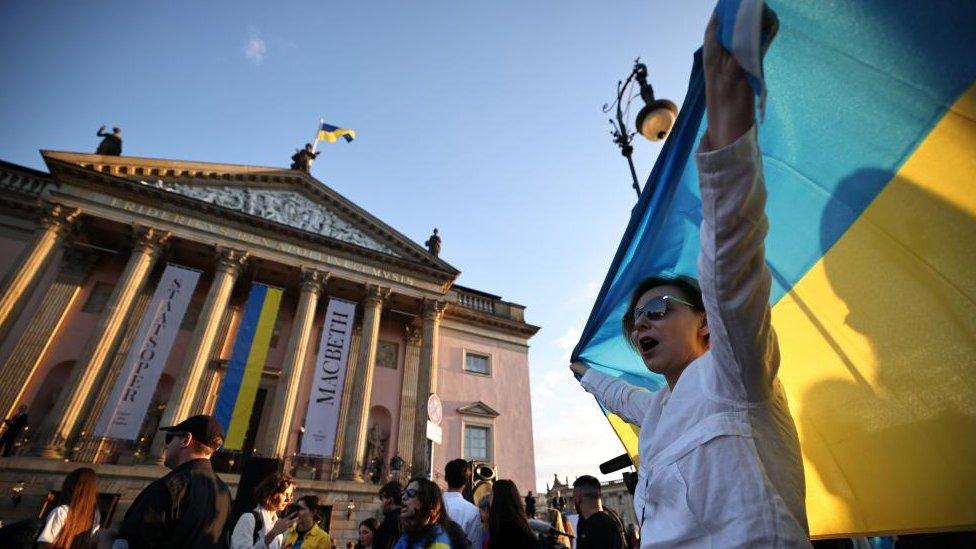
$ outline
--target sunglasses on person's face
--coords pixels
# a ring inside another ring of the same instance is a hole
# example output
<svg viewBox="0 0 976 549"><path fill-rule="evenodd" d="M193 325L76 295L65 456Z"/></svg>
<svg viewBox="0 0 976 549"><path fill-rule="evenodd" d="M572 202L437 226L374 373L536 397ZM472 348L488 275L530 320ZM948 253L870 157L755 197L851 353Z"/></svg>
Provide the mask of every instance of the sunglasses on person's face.
<svg viewBox="0 0 976 549"><path fill-rule="evenodd" d="M638 322L641 318L645 316L650 320L659 320L663 318L669 309L673 309L672 303L678 303L694 309L694 305L688 301L675 297L666 295L658 296L652 298L642 306L634 309L632 314L634 323Z"/></svg>
<svg viewBox="0 0 976 549"><path fill-rule="evenodd" d="M185 437L189 433L181 432L168 432L164 438L166 445L170 444L173 440L177 438L181 438Z"/></svg>
<svg viewBox="0 0 976 549"><path fill-rule="evenodd" d="M407 499L408 498L412 499L416 497L418 493L418 490L413 488L407 488L403 493L403 499Z"/></svg>

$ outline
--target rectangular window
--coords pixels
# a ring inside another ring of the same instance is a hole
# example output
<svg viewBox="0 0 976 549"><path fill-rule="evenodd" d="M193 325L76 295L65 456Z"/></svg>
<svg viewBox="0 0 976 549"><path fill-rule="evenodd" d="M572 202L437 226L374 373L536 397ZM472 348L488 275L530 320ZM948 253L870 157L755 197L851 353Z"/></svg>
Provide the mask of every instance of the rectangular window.
<svg viewBox="0 0 976 549"><path fill-rule="evenodd" d="M490 356L467 352L466 351L465 356L464 371L486 375L490 375Z"/></svg>
<svg viewBox="0 0 976 549"><path fill-rule="evenodd" d="M464 429L464 447L463 451L464 459L486 461L491 461L490 454L490 427L484 426L466 425Z"/></svg>
<svg viewBox="0 0 976 549"><path fill-rule="evenodd" d="M115 285L109 283L97 282L91 291L82 309L82 312L95 314L99 314L103 311L111 295Z"/></svg>
<svg viewBox="0 0 976 549"><path fill-rule="evenodd" d="M381 340L378 343L376 358L376 366L395 370L397 369L398 355L398 344L395 342Z"/></svg>

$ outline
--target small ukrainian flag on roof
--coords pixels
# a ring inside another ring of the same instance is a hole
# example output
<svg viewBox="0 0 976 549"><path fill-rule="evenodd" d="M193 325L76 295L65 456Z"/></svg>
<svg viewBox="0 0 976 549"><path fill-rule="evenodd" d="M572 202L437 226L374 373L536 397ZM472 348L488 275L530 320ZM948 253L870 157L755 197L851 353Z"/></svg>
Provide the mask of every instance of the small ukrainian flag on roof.
<svg viewBox="0 0 976 549"><path fill-rule="evenodd" d="M354 130L333 126L327 123L322 122L317 135L317 139L321 141L326 141L330 143L336 142L338 138L343 137L347 142L351 142L356 138L356 133Z"/></svg>

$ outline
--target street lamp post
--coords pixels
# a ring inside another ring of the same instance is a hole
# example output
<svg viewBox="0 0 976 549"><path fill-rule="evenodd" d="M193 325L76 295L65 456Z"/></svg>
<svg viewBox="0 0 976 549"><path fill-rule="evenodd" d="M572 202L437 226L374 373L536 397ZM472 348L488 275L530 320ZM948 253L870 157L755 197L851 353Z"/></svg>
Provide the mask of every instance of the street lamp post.
<svg viewBox="0 0 976 549"><path fill-rule="evenodd" d="M659 141L665 139L671 130L677 115L677 106L672 102L665 99L655 100L653 89L647 81L647 67L637 58L633 69L627 79L618 83L616 100L612 104L603 106L603 112L608 113L615 107L616 120L610 119L612 140L620 147L622 155L627 159L635 191L640 199L641 190L632 158L633 149L632 138L638 132L650 141ZM624 106L624 97L631 83L638 82L640 96L645 104L639 112L635 120L636 131L632 132L627 128L624 118L633 97L628 97Z"/></svg>

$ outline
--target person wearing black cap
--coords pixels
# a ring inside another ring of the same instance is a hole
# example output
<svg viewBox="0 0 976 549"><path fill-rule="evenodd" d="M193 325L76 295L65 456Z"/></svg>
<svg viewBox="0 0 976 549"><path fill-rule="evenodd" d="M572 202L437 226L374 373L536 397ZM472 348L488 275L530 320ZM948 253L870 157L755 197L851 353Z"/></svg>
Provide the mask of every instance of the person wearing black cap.
<svg viewBox="0 0 976 549"><path fill-rule="evenodd" d="M135 499L127 511L112 548L213 548L226 546L222 532L231 512L232 500L229 488L212 470L210 456L223 445L224 435L217 421L210 415L197 415L187 419L177 425L160 429L165 432L164 463L171 471L145 488Z"/></svg>

